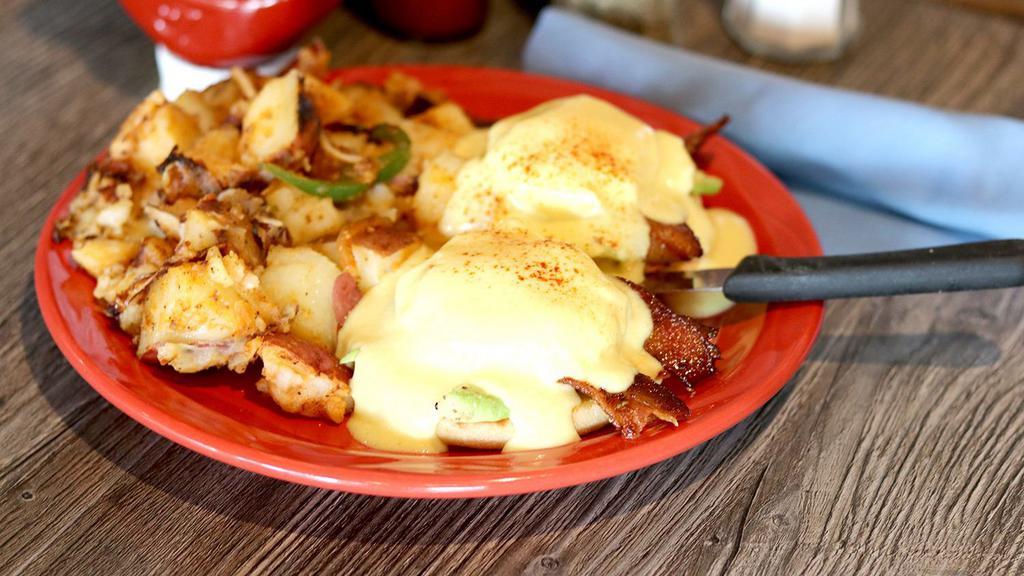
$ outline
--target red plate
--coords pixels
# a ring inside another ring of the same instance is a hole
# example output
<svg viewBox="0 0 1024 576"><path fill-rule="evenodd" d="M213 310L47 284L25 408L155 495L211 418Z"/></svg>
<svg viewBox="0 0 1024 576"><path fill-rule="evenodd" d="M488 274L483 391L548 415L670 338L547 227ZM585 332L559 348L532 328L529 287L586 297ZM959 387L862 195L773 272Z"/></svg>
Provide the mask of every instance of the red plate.
<svg viewBox="0 0 1024 576"><path fill-rule="evenodd" d="M551 449L505 454L490 452L458 452L442 455L389 454L355 443L344 426L287 415L254 390L255 372L237 376L221 370L199 375L183 375L138 361L131 340L117 329L91 297L94 281L71 262L69 243L54 243L52 233L56 219L63 214L86 176L83 171L64 191L42 229L36 255L35 284L44 320L64 356L93 388L130 417L174 442L231 465L284 480L336 490L399 497L483 497L545 490L593 481L641 468L681 453L725 431L762 406L789 380L810 350L822 320L822 303L770 306L755 313L729 313L718 337L723 356L717 376L700 384L688 402L694 417L676 428L657 425L636 440L627 442L611 430L589 436L579 443ZM587 92L616 104L658 128L685 135L698 127L694 122L639 100L573 82L505 70L450 67L349 68L336 74L346 81L380 82L390 71L399 70L421 79L425 85L445 91L475 118L494 119L516 113L553 98ZM733 209L750 219L762 253L791 256L820 255L820 248L811 225L781 183L753 159L722 138L714 138L706 147L712 156L709 171L724 178L725 188L708 203Z"/></svg>

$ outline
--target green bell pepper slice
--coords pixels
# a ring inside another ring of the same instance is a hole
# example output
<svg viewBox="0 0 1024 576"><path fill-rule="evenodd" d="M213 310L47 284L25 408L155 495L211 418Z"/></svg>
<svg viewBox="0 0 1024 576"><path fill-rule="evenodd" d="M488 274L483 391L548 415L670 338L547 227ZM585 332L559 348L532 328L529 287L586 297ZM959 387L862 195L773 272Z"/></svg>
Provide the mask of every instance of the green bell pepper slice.
<svg viewBox="0 0 1024 576"><path fill-rule="evenodd" d="M391 180L406 166L411 158L411 142L407 134L396 125L380 124L370 130L369 136L373 141L393 143L393 149L379 157L380 168L372 183L367 183L349 180L327 181L307 177L272 163L264 163L260 166L277 179L303 192L314 196L330 198L336 202L345 202L356 198L375 184Z"/></svg>

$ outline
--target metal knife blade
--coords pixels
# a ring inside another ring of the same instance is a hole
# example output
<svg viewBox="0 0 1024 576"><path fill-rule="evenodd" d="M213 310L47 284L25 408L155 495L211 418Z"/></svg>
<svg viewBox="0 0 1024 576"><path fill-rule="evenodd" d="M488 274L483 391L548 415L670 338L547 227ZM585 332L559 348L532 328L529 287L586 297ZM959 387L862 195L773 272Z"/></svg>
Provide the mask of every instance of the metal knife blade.
<svg viewBox="0 0 1024 576"><path fill-rule="evenodd" d="M726 279L734 272L734 268L720 268L716 269L676 271L664 271L647 273L643 284L646 289L655 294L660 294L686 292L721 292Z"/></svg>

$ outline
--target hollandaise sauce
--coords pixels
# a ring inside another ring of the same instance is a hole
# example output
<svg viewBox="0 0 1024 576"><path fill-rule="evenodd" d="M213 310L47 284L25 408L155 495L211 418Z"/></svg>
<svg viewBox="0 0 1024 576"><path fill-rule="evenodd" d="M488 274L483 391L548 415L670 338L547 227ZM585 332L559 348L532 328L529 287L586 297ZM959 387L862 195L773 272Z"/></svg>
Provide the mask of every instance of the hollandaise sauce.
<svg viewBox="0 0 1024 576"><path fill-rule="evenodd" d="M754 234L747 220L738 214L729 210L718 208L706 209L697 202L691 210L687 223L697 236L704 251L704 255L696 259L680 263L677 268L683 270L694 270L735 267L745 257L757 252L757 246ZM720 292L704 292L696 291L665 294L663 298L675 312L697 318L708 318L728 310L733 304Z"/></svg>
<svg viewBox="0 0 1024 576"><path fill-rule="evenodd" d="M655 129L607 102L585 95L554 100L496 123L488 132L486 152L464 165L456 179L456 188L446 208L440 224L441 232L450 237L466 231L486 229L519 229L576 245L591 257L627 261L642 261L650 245L647 218L672 225L686 221L696 169L679 136Z"/></svg>
<svg viewBox="0 0 1024 576"><path fill-rule="evenodd" d="M566 243L538 238L524 232L486 231L457 235L427 260L404 272L389 276L367 292L339 332L339 356L354 353L354 376L351 382L355 411L347 426L358 441L379 449L409 452L441 452L447 449L434 433L439 419L437 402L458 386L471 386L503 401L515 430L505 451L551 447L579 440L572 422L572 410L580 401L575 391L557 381L569 375L611 392L625 391L638 372L655 377L661 365L642 348L652 329L651 313L637 294L623 283L602 273L587 254Z"/></svg>

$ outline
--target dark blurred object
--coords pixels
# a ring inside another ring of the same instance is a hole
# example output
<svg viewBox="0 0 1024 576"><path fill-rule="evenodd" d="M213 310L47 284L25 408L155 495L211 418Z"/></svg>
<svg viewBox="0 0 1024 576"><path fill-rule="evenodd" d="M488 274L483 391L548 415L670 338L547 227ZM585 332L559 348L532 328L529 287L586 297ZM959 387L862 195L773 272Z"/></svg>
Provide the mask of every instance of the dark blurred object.
<svg viewBox="0 0 1024 576"><path fill-rule="evenodd" d="M970 8L990 12L1002 14L1013 17L1024 19L1024 0L945 0L948 2Z"/></svg>
<svg viewBox="0 0 1024 576"><path fill-rule="evenodd" d="M288 49L310 28L322 19L338 5L338 0L240 0L233 2L214 0L119 0L125 10L140 27L157 43L165 46L174 53L195 64L217 67L251 63Z"/></svg>
<svg viewBox="0 0 1024 576"><path fill-rule="evenodd" d="M420 0L373 0L372 4L374 16L380 25L399 35L419 40L432 41L452 40L469 36L479 31L485 21L488 9L488 0L434 0L427 2Z"/></svg>

